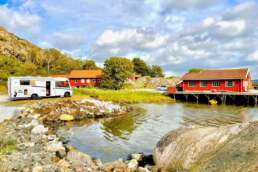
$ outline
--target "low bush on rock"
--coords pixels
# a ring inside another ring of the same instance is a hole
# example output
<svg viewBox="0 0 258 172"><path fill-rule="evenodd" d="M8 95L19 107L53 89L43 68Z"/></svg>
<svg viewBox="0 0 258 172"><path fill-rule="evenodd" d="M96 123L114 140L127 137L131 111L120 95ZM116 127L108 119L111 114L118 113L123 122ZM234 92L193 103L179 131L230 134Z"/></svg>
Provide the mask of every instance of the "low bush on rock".
<svg viewBox="0 0 258 172"><path fill-rule="evenodd" d="M14 138L4 137L2 138L0 138L0 154L8 154L16 150L16 143L17 143L15 139Z"/></svg>

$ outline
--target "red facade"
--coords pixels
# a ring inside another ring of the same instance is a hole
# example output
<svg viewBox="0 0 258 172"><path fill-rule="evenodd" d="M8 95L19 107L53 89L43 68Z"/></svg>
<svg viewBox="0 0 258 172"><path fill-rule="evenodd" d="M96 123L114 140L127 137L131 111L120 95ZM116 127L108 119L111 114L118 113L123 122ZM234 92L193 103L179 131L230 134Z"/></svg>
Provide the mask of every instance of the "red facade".
<svg viewBox="0 0 258 172"><path fill-rule="evenodd" d="M97 86L101 83L101 79L99 78L95 78L91 79L87 78L78 78L74 79L76 78L72 78L68 80L70 80L70 85L74 87L78 87L91 86Z"/></svg>
<svg viewBox="0 0 258 172"><path fill-rule="evenodd" d="M73 70L68 74L57 75L53 75L51 76L58 77L64 77L69 79L70 83L71 86L76 87L96 86L100 85L103 74L102 70L98 69L96 70Z"/></svg>
<svg viewBox="0 0 258 172"><path fill-rule="evenodd" d="M180 91L210 91L214 92L219 91L240 92L245 92L247 91L252 87L250 74L248 70L249 69L229 69L227 70L209 70L193 73L189 73L185 74L182 78L182 82L178 83L177 86L177 90Z"/></svg>
<svg viewBox="0 0 258 172"><path fill-rule="evenodd" d="M248 87L244 87L244 80L215 80L213 81L183 81L181 85L184 92L185 91L220 91L224 91L241 92L248 91ZM206 84L207 85L203 85L200 83L205 82ZM232 83L232 86L231 83L229 87L228 82ZM191 83L194 83L194 85L191 85Z"/></svg>

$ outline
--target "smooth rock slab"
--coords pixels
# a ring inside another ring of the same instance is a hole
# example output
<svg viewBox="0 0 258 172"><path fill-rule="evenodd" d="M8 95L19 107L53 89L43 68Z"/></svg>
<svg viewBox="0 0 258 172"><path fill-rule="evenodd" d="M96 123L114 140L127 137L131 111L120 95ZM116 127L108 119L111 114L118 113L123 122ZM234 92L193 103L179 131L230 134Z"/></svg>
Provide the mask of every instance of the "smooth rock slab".
<svg viewBox="0 0 258 172"><path fill-rule="evenodd" d="M217 151L223 148L230 141L236 137L242 132L251 126L248 122L244 124L237 124L219 127L202 127L184 128L180 128L165 135L157 144L154 150L154 160L157 166L163 171L189 170L190 171L200 171L200 168L199 168L201 160L211 156L216 156ZM202 161L206 163L206 160ZM194 170L198 167L198 170ZM238 165L237 163L233 165Z"/></svg>

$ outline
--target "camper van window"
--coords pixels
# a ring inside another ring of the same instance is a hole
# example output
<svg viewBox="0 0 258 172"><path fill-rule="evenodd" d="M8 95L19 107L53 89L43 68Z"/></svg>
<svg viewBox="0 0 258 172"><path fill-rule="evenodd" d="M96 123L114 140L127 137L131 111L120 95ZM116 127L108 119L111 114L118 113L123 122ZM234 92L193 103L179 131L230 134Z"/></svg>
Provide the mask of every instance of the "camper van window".
<svg viewBox="0 0 258 172"><path fill-rule="evenodd" d="M56 87L69 87L69 82L67 81L56 81L55 84Z"/></svg>
<svg viewBox="0 0 258 172"><path fill-rule="evenodd" d="M30 80L20 80L20 85L30 85Z"/></svg>

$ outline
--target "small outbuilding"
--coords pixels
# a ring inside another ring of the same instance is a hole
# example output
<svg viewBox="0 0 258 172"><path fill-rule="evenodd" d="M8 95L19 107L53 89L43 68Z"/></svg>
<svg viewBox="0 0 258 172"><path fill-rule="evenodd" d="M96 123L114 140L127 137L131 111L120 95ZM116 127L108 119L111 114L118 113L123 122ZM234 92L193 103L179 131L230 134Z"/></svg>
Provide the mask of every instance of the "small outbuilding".
<svg viewBox="0 0 258 172"><path fill-rule="evenodd" d="M51 76L58 77L63 77L68 78L71 86L76 87L96 86L98 86L101 82L103 75L103 71L100 69L96 69L98 70L72 70L70 73L66 74L51 75Z"/></svg>
<svg viewBox="0 0 258 172"><path fill-rule="evenodd" d="M196 72L189 72L183 75L184 76L180 79L183 80L181 82L177 84L177 90L182 91L208 91L217 92L215 91L222 92L247 92L252 86L250 71L246 68L242 68L240 69L221 69L207 70L203 70Z"/></svg>
<svg viewBox="0 0 258 172"><path fill-rule="evenodd" d="M72 70L70 73L68 78L69 78L71 86L79 87L86 86L98 86L101 82L102 77L103 75L103 71L101 70Z"/></svg>

